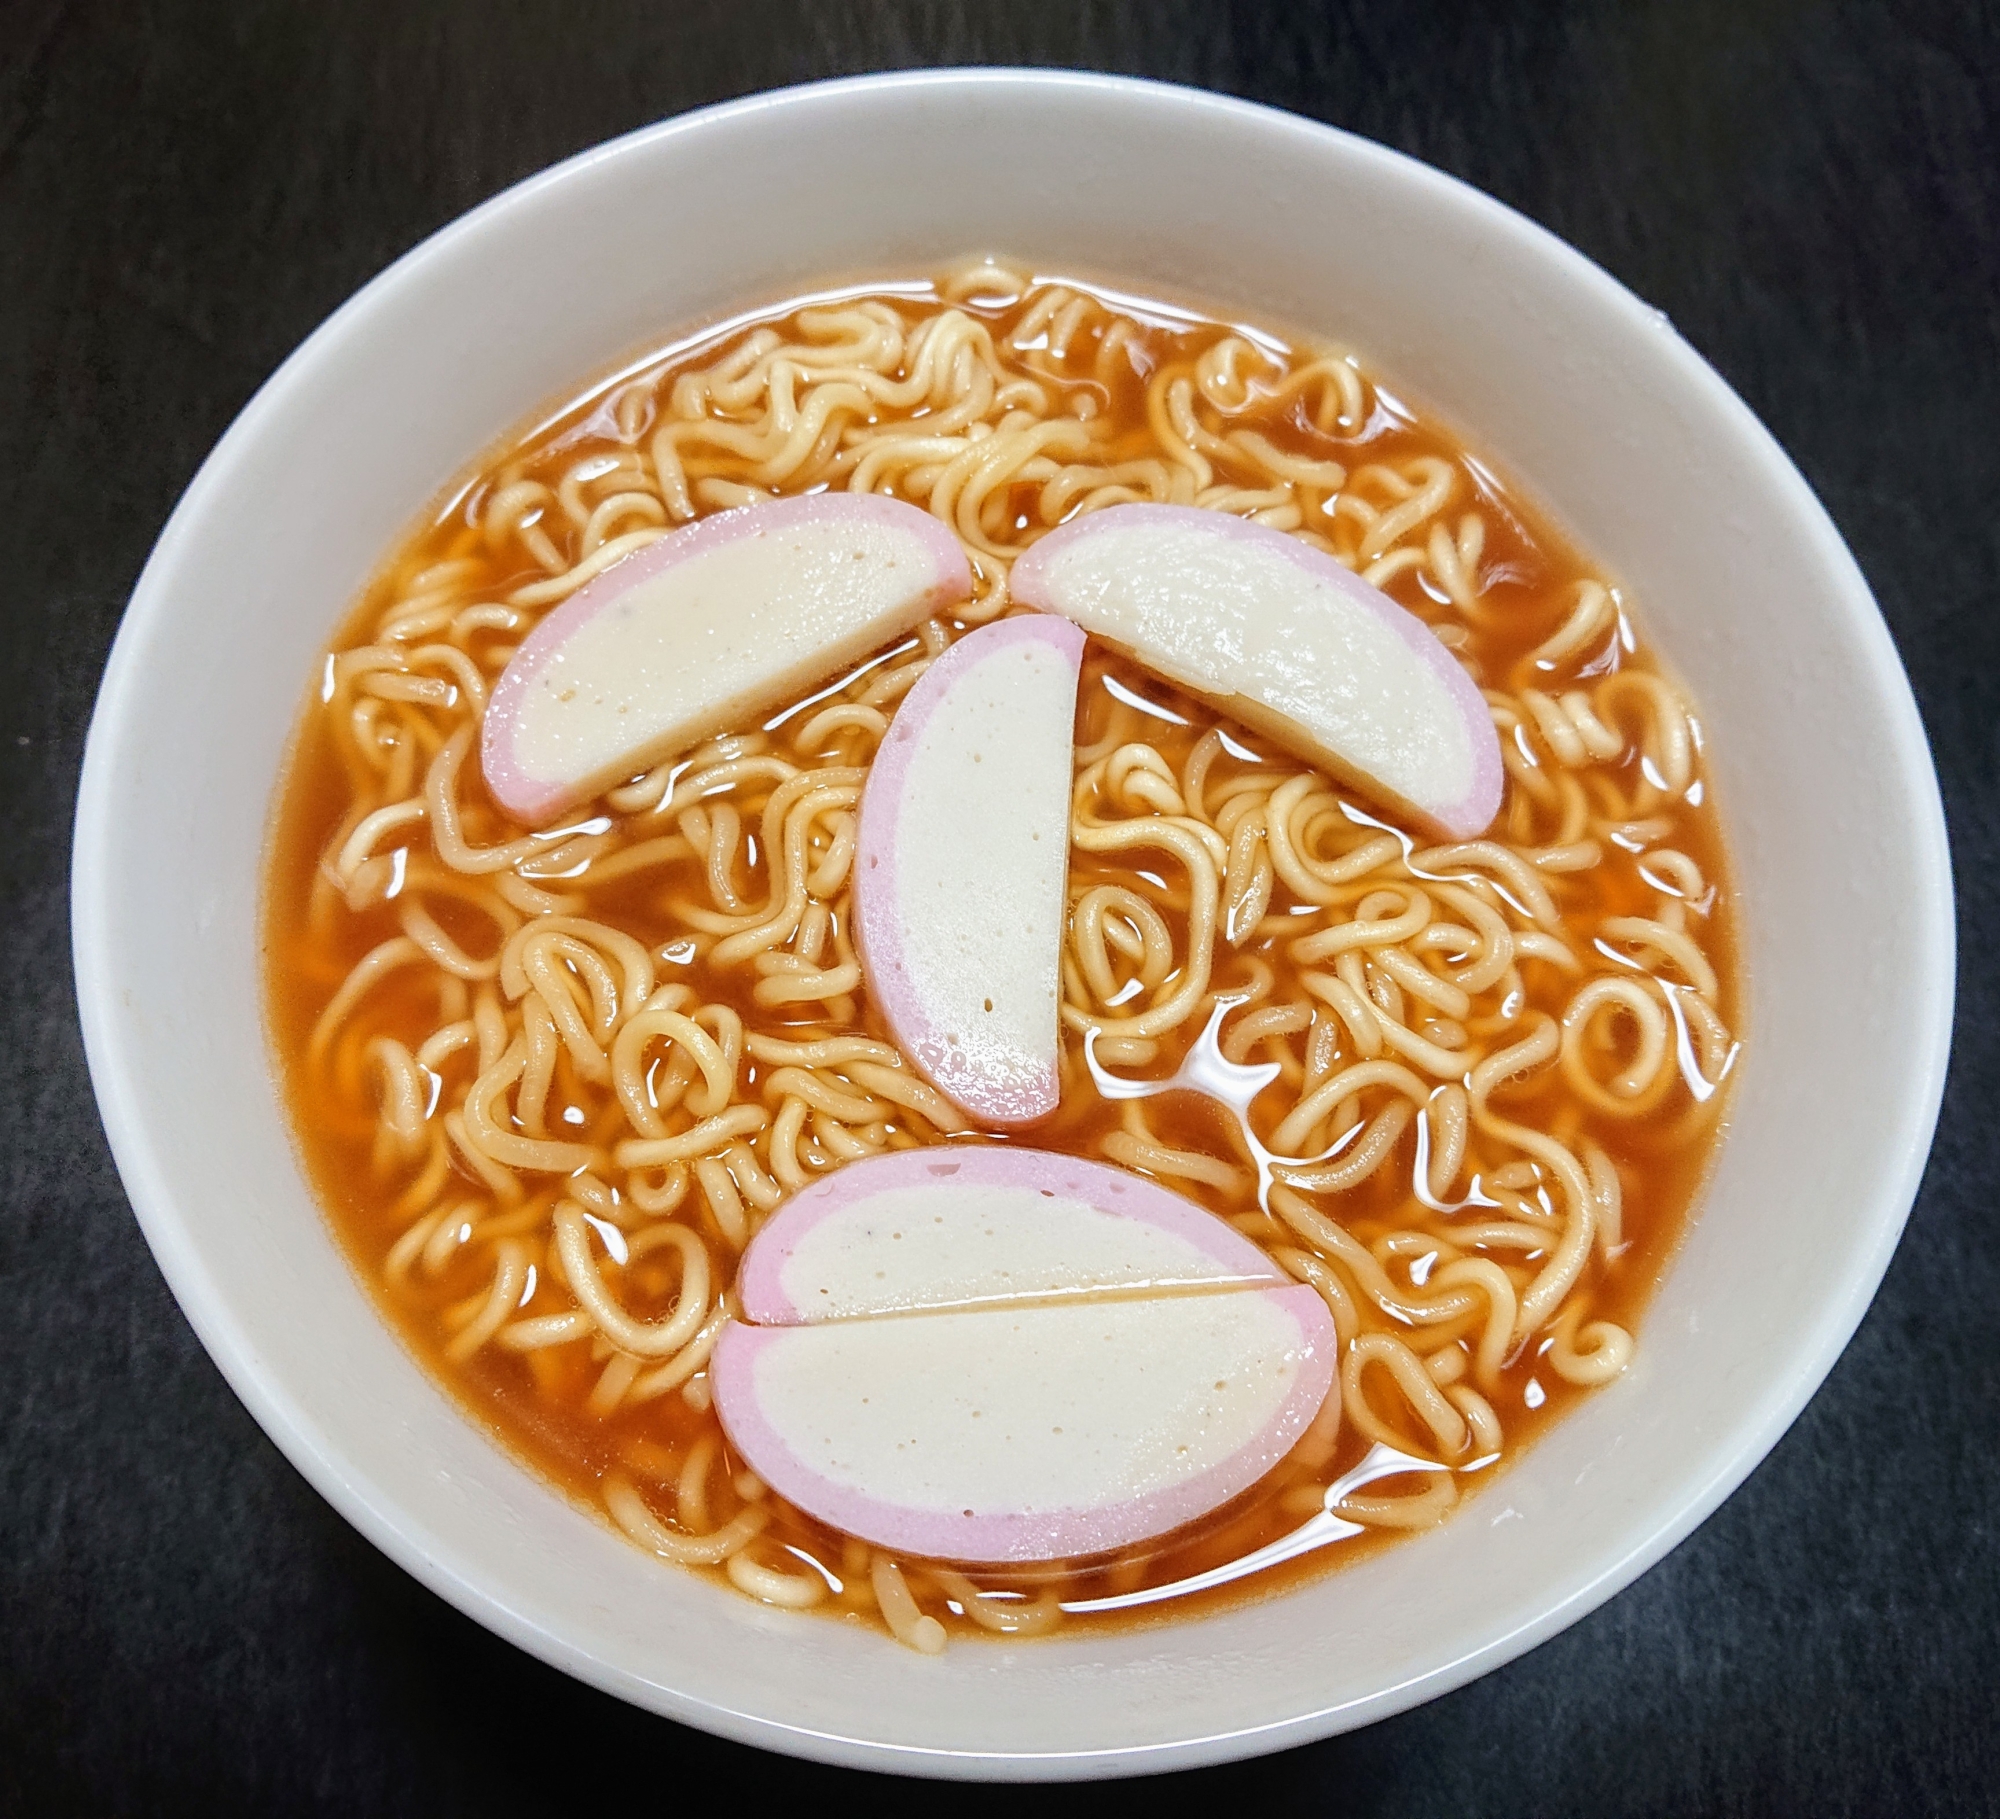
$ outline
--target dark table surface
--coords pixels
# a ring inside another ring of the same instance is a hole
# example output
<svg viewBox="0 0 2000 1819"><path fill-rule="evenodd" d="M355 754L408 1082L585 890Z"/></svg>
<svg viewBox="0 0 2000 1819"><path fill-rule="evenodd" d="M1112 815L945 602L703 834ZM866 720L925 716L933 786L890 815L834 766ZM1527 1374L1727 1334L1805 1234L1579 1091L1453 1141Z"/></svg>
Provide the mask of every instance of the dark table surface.
<svg viewBox="0 0 2000 1819"><path fill-rule="evenodd" d="M1234 0L1230 4L649 0L508 5L10 0L0 10L0 1055L0 1806L17 1813L524 1813L853 1793L907 1809L947 1797L983 1811L1019 1802L1001 1789L954 1794L800 1765L686 1732L589 1691L488 1635L379 1557L304 1484L239 1407L172 1303L129 1214L96 1117L77 1032L67 941L68 828L90 702L125 599L176 496L258 382L348 292L449 218L555 158L676 111L785 82L920 63L1041 62L1142 73L1252 96L1381 139L1466 178L1563 234L1675 320L1792 452L1856 551L1896 637L1935 745L1955 847L1963 960L1953 1073L1928 1178L1880 1297L1825 1387L1764 1465L1694 1537L1613 1602L1529 1656L1451 1696L1360 1733L1270 1759L1123 1790L1055 1789L1031 1798L1061 1807L1178 1794L1272 1810L1406 1815L2000 1813L2000 1456L1994 967L2000 750L2000 16L1991 5L1682 3L1518 6Z"/></svg>

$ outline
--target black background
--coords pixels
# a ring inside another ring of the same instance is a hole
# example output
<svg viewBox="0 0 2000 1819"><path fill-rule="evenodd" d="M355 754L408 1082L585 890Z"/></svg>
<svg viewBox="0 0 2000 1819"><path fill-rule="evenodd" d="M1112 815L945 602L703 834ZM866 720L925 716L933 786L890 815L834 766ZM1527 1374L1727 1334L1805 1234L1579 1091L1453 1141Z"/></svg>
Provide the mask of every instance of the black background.
<svg viewBox="0 0 2000 1819"><path fill-rule="evenodd" d="M352 288L463 209L558 157L676 111L785 82L920 63L1013 62L1105 68L1198 83L1294 109L1399 147L1469 180L1566 236L1676 321L1793 453L1857 553L1904 655L1936 749L1955 844L1963 964L1953 1075L1924 1192L1878 1301L1826 1386L1768 1461L1696 1536L1611 1604L1526 1658L1445 1699L1357 1734L1263 1761L1121 1789L1054 1789L1024 1797L1063 1811L1181 1797L1266 1811L1412 1815L2000 1813L1999 1272L1994 1256L1996 767L2000 752L2000 14L1984 5L1580 4L865 4L860 0L553 0L533 5L0 3L0 1143L0 1802L9 1812L502 1814L870 1798L889 1810L1016 1807L1021 1793L929 1789L795 1764L688 1733L590 1692L485 1634L376 1555L297 1477L239 1407L177 1313L131 1219L95 1117L77 1032L67 944L68 829L89 704L125 598L173 501L256 384ZM1852 1041L1888 1007L1853 1004Z"/></svg>

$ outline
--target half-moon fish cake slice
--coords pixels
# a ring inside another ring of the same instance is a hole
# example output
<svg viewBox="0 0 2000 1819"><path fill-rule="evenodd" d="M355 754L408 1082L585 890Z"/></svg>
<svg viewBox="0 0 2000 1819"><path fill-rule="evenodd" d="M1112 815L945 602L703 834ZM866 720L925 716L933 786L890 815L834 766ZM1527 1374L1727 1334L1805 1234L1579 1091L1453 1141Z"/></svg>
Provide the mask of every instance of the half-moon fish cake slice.
<svg viewBox="0 0 2000 1819"><path fill-rule="evenodd" d="M762 1227L743 1258L736 1285L744 1319L770 1327L1024 1302L1285 1285L1290 1281L1260 1249L1206 1209L1142 1176L1095 1162L1009 1145L941 1145L867 1158L841 1168L790 1197Z"/></svg>
<svg viewBox="0 0 2000 1819"><path fill-rule="evenodd" d="M906 1555L970 1562L1027 1562L1097 1554L1180 1528L1242 1493L1280 1461L1305 1430L1332 1382L1331 1318L1315 1289L1299 1284L1230 1293L1081 1301L775 1328L729 1325L710 1363L718 1408L735 1449L780 1496L845 1532Z"/></svg>
<svg viewBox="0 0 2000 1819"><path fill-rule="evenodd" d="M1320 550L1291 535L1223 512L1176 506L1118 505L1074 519L1038 541L1011 570L1010 591L1020 602L1061 615L1375 797L1458 839L1482 833L1498 811L1504 774L1489 708L1469 676L1422 621Z"/></svg>
<svg viewBox="0 0 2000 1819"><path fill-rule="evenodd" d="M795 497L723 512L682 529L611 566L550 613L524 642L496 683L482 726L482 764L489 791L507 812L532 825L713 734L741 726L908 632L928 616L969 596L973 582L962 547L947 527L914 506L881 496L840 493Z"/></svg>
<svg viewBox="0 0 2000 1819"><path fill-rule="evenodd" d="M861 799L853 894L857 948L871 992L898 1043L928 1079L976 1120L1001 1126L1028 1123L1055 1110L1075 703L1084 634L1061 617L1035 613L998 621L963 636L937 659L901 703L875 757Z"/></svg>

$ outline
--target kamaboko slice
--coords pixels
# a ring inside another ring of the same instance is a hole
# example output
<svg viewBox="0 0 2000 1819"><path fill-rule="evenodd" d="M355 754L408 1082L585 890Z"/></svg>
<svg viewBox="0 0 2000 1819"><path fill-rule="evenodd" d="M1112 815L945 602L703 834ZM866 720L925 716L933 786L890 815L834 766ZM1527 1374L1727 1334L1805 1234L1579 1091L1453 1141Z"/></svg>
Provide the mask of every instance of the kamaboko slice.
<svg viewBox="0 0 2000 1819"><path fill-rule="evenodd" d="M1042 1118L1058 1104L1058 1023L1067 872L1074 716L1083 634L1064 619L1035 613L1003 620L967 634L935 661L898 708L871 767L860 806L853 894L857 947L871 994L898 1043L930 1081L974 1118L989 1125L1015 1126Z"/></svg>
<svg viewBox="0 0 2000 1819"><path fill-rule="evenodd" d="M488 790L507 813L532 825L717 732L747 726L971 594L972 579L961 545L947 527L914 506L881 496L834 492L756 504L705 518L617 562L552 611L521 645L495 686L484 720L482 762Z"/></svg>
<svg viewBox="0 0 2000 1819"><path fill-rule="evenodd" d="M1320 550L1290 535L1223 512L1176 506L1122 505L1083 515L1044 537L1014 564L1009 587L1018 601L1064 617L1374 798L1456 839L1483 833L1498 810L1504 775L1489 708L1469 676L1422 621Z"/></svg>

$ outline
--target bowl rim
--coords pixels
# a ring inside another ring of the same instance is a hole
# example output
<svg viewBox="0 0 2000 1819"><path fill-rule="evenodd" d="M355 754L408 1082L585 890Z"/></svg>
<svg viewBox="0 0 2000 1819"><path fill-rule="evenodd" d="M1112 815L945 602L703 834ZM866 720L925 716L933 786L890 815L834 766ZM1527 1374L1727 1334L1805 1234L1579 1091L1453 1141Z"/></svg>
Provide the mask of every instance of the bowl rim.
<svg viewBox="0 0 2000 1819"><path fill-rule="evenodd" d="M506 188L419 241L346 299L263 382L204 460L160 533L123 613L91 716L76 805L71 864L72 958L86 1057L105 1131L133 1212L179 1306L228 1383L268 1437L344 1519L420 1583L498 1635L587 1684L734 1741L843 1766L934 1777L1045 1780L1127 1775L1228 1761L1319 1739L1406 1710L1504 1664L1574 1623L1648 1570L1704 1520L1762 1461L1826 1378L1873 1299L1916 1197L1941 1103L1953 1027L1956 934L1950 847L1930 747L1905 670L1863 574L1816 496L1775 438L1707 361L1676 334L1670 352L1684 381L1730 418L1851 584L1840 604L1874 657L1884 723L1909 786L1914 838L1928 859L1910 939L1923 1064L1909 1084L1883 1148L1898 1160L1874 1211L1872 1240L1810 1329L1810 1338L1761 1394L1749 1396L1708 1470L1629 1524L1624 1549L1602 1570L1569 1585L1533 1619L1444 1665L1361 1698L1251 1727L1110 1749L956 1752L820 1731L717 1705L656 1683L636 1683L566 1636L543 1627L465 1561L419 1546L396 1504L361 1465L337 1453L285 1385L269 1379L250 1340L197 1252L148 1125L145 1084L124 1048L116 984L103 964L112 916L108 885L119 805L113 782L124 752L130 708L147 683L138 647L170 607L183 545L265 423L283 418L311 372L393 291L445 249L488 232L528 199L575 182L599 165L751 115L782 113L846 96L931 90L1060 92L1081 104L1126 95L1340 147L1344 156L1393 168L1557 265L1609 310L1658 322L1661 314L1565 240L1473 185L1375 141L1272 107L1166 82L1072 70L966 67L854 76L767 91L671 117L585 149Z"/></svg>

